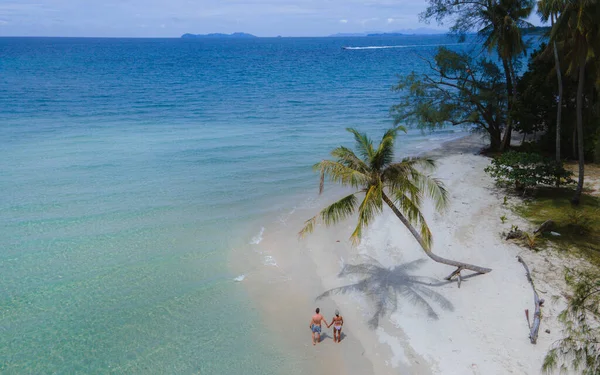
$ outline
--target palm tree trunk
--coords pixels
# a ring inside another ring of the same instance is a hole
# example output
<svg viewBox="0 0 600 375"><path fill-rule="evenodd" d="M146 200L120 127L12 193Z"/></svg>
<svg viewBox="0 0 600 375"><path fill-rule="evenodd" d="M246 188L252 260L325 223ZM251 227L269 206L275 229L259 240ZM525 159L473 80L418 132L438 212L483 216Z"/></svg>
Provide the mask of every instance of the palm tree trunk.
<svg viewBox="0 0 600 375"><path fill-rule="evenodd" d="M560 66L560 62L558 54L558 50L556 42L554 42L554 53L556 69L558 84L558 100L557 109L556 132L556 162L559 163L561 162L561 124L562 108L563 86L561 73ZM560 178L557 178L556 183L557 188L560 184Z"/></svg>
<svg viewBox="0 0 600 375"><path fill-rule="evenodd" d="M584 150L583 127L583 120L582 116L583 106L583 93L585 74L585 55L584 58L580 61L578 82L577 99L577 123L578 155L579 172L577 188L574 196L571 201L575 205L579 204L584 182Z"/></svg>
<svg viewBox="0 0 600 375"><path fill-rule="evenodd" d="M456 267L458 269L446 279L449 279L462 270L465 269L471 270L482 274L490 272L492 269L477 266L452 260L446 259L435 254L431 250L417 231L412 225L398 209L385 193L382 193L382 197L384 201L411 233L421 246L427 256L436 262L445 264Z"/></svg>
<svg viewBox="0 0 600 375"><path fill-rule="evenodd" d="M509 62L506 58L502 58L503 65L505 73L506 80L507 96L507 123L502 143L500 147L500 151L503 151L510 147L511 138L512 134L512 118L511 111L512 107L513 87L512 76L510 67Z"/></svg>

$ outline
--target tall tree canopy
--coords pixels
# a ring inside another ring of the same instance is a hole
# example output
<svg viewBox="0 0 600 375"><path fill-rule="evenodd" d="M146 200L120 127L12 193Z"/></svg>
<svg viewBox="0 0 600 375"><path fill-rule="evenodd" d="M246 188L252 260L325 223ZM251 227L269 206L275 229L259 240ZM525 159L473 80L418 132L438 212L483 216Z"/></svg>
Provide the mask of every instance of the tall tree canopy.
<svg viewBox="0 0 600 375"><path fill-rule="evenodd" d="M509 113L507 120L506 128L501 148L507 148L510 144L512 129L512 119L510 115L514 93L514 85L515 79L514 60L520 54L525 52L526 46L523 40L521 30L532 25L525 20L533 10L535 4L534 0L428 0L429 5L425 12L421 13L421 18L427 21L433 18L440 24L449 19L453 22L450 31L462 38L469 32L477 31L479 36L483 38L483 44L489 51L496 50L503 64L508 102Z"/></svg>
<svg viewBox="0 0 600 375"><path fill-rule="evenodd" d="M477 60L466 53L458 53L440 46L434 58L434 63L428 62L432 73L420 74L413 73L400 79L398 84L394 89L402 94L402 101L391 109L397 123L416 123L419 127L431 129L448 125L475 125L477 130L489 134L491 149L496 150L500 148L502 131L506 118L507 101L504 79L496 64L485 58Z"/></svg>

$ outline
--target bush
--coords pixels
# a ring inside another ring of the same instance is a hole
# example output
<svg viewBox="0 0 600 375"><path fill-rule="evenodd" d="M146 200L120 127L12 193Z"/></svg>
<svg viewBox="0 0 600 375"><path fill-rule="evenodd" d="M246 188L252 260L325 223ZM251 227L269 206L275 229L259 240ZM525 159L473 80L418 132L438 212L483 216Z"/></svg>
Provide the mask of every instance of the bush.
<svg viewBox="0 0 600 375"><path fill-rule="evenodd" d="M509 151L495 158L490 166L486 167L485 171L491 175L498 184L506 186L514 186L519 192L540 185L554 185L558 179L563 184L575 183L572 177L573 173L564 169L563 165L551 159L545 158L539 154L521 152Z"/></svg>
<svg viewBox="0 0 600 375"><path fill-rule="evenodd" d="M542 370L546 373L558 370L562 373L570 369L577 373L585 375L595 375L600 374L600 273L591 271L575 273L567 272L565 279L568 285L573 288L573 294L568 300L567 308L560 314L558 319L564 324L563 338L553 344L551 349L545 357Z"/></svg>

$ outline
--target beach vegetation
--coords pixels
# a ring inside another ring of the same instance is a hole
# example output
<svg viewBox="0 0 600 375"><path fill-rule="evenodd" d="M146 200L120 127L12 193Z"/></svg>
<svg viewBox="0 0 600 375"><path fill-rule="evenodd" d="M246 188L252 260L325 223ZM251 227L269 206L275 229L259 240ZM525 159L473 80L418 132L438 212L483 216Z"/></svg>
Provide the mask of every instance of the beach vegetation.
<svg viewBox="0 0 600 375"><path fill-rule="evenodd" d="M541 233L540 232L534 233L524 232L523 237L525 244L529 249L534 250L536 249L538 245L538 241L541 235Z"/></svg>
<svg viewBox="0 0 600 375"><path fill-rule="evenodd" d="M571 200L575 204L579 204L584 185L584 141L583 124L584 90L586 79L586 67L597 64L597 58L600 54L600 8L600 0L567 0L551 31L551 42L556 41L564 45L567 74L576 75L578 84L576 98L576 110L578 161L579 170L577 187ZM596 86L600 86L600 75L596 65L594 70Z"/></svg>
<svg viewBox="0 0 600 375"><path fill-rule="evenodd" d="M506 215L502 215L500 218L500 219L503 225L505 223L507 219Z"/></svg>
<svg viewBox="0 0 600 375"><path fill-rule="evenodd" d="M516 81L515 63L518 56L526 52L526 44L523 39L522 30L533 26L526 20L534 9L535 0L484 0L480 1L460 0L428 0L429 5L421 15L421 19L428 21L434 18L439 24L450 19L453 23L449 31L463 39L469 33L475 30L482 41L483 47L490 52L495 50L503 65L508 110L506 118L506 124L500 150L507 149L510 145L513 125L511 109L515 94L514 85Z"/></svg>
<svg viewBox="0 0 600 375"><path fill-rule="evenodd" d="M557 78L558 94L556 105L556 118L555 122L556 126L555 133L555 160L560 163L561 159L561 127L562 117L563 95L563 82L559 52L557 41L553 40L551 44L554 60L554 66ZM551 26L547 33L550 34L554 25L562 11L565 4L565 0L539 0L537 4L537 10L542 22L546 22L550 21ZM557 181L557 187L561 182Z"/></svg>
<svg viewBox="0 0 600 375"><path fill-rule="evenodd" d="M537 189L535 197L525 199L521 204L514 207L516 212L538 226L550 219L554 222L552 230L555 234L545 233L544 238L557 249L584 257L592 265L600 268L600 197L583 193L579 206L573 206L568 199L572 196L572 189L544 187Z"/></svg>
<svg viewBox="0 0 600 375"><path fill-rule="evenodd" d="M558 319L563 323L563 338L554 343L545 357L542 368L545 373L551 373L559 370L566 373L570 370L585 375L594 375L600 373L600 272L590 270L579 272L568 270L565 276L565 280L572 290L572 294L568 298L568 305L559 315Z"/></svg>
<svg viewBox="0 0 600 375"><path fill-rule="evenodd" d="M394 146L398 133L407 131L402 127L395 127L386 131L377 146L366 134L352 128L346 129L353 135L355 142L355 151L343 146L335 148L331 153L333 160L324 160L314 165L314 169L320 173L319 193L323 192L326 179L353 189L353 192L321 210L321 212L305 222L305 225L299 233L301 237L313 231L319 222L327 226L335 224L357 213L357 224L350 238L354 244L358 244L365 230L377 215L383 212L384 206L388 207L409 231L429 258L437 262L457 267L456 271L447 278L453 277L465 269L486 274L490 269L440 257L432 252L433 236L422 212L422 206L424 199L428 198L432 200L437 211L443 211L448 202L448 194L442 182L427 173L437 166L434 160L423 157L406 157L397 162L394 157Z"/></svg>
<svg viewBox="0 0 600 375"><path fill-rule="evenodd" d="M513 187L519 192L525 193L529 189L537 187L541 185L553 185L558 179L564 184L574 183L571 177L573 173L564 168L561 162L557 162L550 158L546 158L539 154L535 153L528 153L512 151L508 151L495 157L485 171L493 177L498 185Z"/></svg>
<svg viewBox="0 0 600 375"><path fill-rule="evenodd" d="M399 79L398 83L393 89L402 94L401 102L390 108L397 124L416 125L422 129L444 128L448 125L470 127L489 136L491 150L497 150L501 148L502 130L506 123L507 105L506 86L501 71L495 63L485 58L477 59L467 53L459 53L444 47L439 47L432 63L426 60L430 67L431 73L418 74L414 72Z"/></svg>

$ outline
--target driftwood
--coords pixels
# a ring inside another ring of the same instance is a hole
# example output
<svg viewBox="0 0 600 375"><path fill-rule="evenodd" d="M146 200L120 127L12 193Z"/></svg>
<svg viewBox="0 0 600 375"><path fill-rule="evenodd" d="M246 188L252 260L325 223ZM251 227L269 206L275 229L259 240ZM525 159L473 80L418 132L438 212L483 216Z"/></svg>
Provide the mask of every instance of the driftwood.
<svg viewBox="0 0 600 375"><path fill-rule="evenodd" d="M528 324L530 331L530 341L532 344L536 344L538 336L541 320L541 308L544 302L544 299L540 299L535 287L528 267L524 260L519 256L517 256L518 261L523 265L526 271L526 276L531 285L533 290L534 296L535 311L532 324L530 324L529 315L529 310L526 308L525 312Z"/></svg>
<svg viewBox="0 0 600 375"><path fill-rule="evenodd" d="M534 234L547 232L552 231L555 225L554 221L550 220L547 220L538 227L539 228L534 231Z"/></svg>

